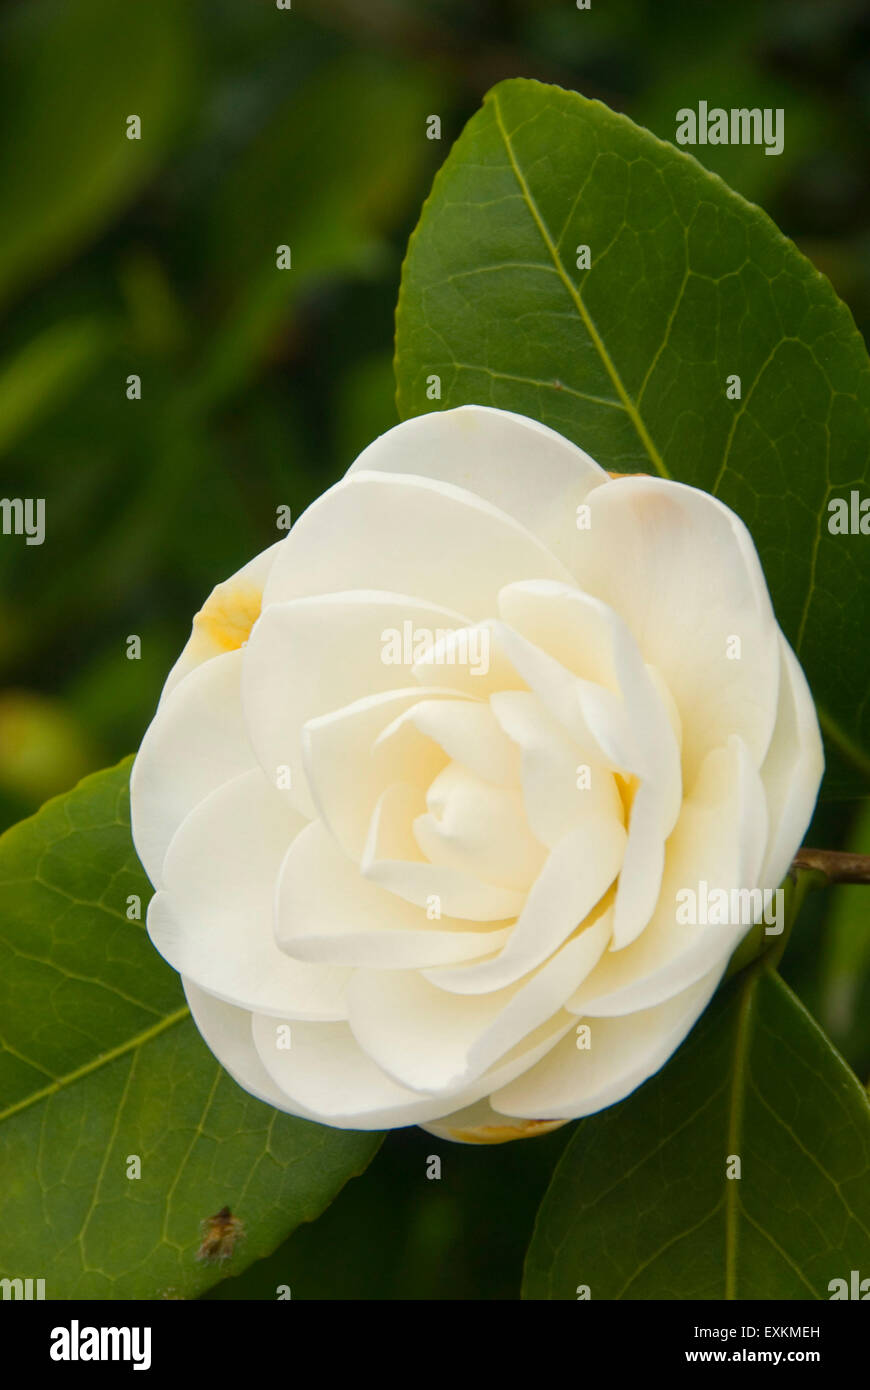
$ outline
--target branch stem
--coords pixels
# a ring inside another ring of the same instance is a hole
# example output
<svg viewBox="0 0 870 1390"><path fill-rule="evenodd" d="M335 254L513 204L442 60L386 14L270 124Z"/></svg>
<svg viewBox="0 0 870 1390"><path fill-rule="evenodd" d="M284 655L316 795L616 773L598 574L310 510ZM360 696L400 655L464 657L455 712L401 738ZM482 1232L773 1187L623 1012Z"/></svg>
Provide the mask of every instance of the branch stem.
<svg viewBox="0 0 870 1390"><path fill-rule="evenodd" d="M870 856L852 853L805 847L796 852L790 871L793 875L802 870L810 870L822 874L829 883L845 883L870 884Z"/></svg>

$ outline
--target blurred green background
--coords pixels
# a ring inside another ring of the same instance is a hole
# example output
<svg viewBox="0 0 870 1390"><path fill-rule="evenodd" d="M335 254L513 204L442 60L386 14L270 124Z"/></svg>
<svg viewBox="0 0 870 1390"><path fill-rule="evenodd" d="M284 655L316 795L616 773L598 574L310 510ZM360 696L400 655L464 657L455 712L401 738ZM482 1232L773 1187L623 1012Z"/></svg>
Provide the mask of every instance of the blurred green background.
<svg viewBox="0 0 870 1390"><path fill-rule="evenodd" d="M753 147L702 147L693 152L747 197L759 202L830 278L865 333L870 322L870 11L856 0L694 0L593 0L589 12L566 0L301 0L284 12L270 0L17 0L0 10L0 460L3 496L46 498L47 533L42 547L0 537L0 829L138 744L194 612L212 587L276 538L276 508L288 505L295 516L342 473L362 446L396 421L391 366L392 319L404 246L437 166L490 85L507 76L539 77L598 97L671 140L679 107L713 104L785 108L785 152L776 159ZM515 1297L530 1219L566 1132L492 1153L452 1146L441 1184L425 1180L425 1158L435 1143L415 1129L392 1136L366 1177L352 1184L330 1212L227 1294L272 1297L279 1282L306 1296ZM866 1080L870 967L853 888L811 902L788 954L785 972ZM833 847L870 842L870 825L853 804L820 810L811 840ZM293 270L275 270L276 247L290 245ZM441 116L442 141L425 138L428 115ZM126 139L127 116L140 116L141 140ZM130 634L141 637L141 660L126 659ZM141 377L141 400L126 398L129 375Z"/></svg>

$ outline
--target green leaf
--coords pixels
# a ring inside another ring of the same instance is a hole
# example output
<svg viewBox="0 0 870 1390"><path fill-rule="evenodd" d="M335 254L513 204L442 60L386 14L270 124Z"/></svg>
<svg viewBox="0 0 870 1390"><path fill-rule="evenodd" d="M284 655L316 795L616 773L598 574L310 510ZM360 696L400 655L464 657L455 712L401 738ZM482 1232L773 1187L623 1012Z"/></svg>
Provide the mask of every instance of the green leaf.
<svg viewBox="0 0 870 1390"><path fill-rule="evenodd" d="M442 408L476 401L527 414L562 432L612 471L661 473L716 494L742 516L756 540L780 622L807 670L831 753L825 791L843 795L865 786L870 770L870 728L863 615L870 599L864 536L828 532L830 497L870 496L870 361L850 315L826 281L768 219L690 157L597 102L520 78L496 86L464 131L438 175L408 249L397 313L396 353L397 401L402 419L433 409L426 379L440 376ZM727 377L741 377L741 399L726 399ZM577 247L590 247L591 269L577 269Z"/></svg>
<svg viewBox="0 0 870 1390"><path fill-rule="evenodd" d="M541 1208L527 1258L524 1295L533 1298L576 1299L579 1285L589 1285L592 1299L827 1299L832 1278L849 1278L852 1269L870 1272L870 1105L862 1087L783 981L765 968L753 968L720 993L669 1065L626 1101L581 1122L558 1167ZM735 1155L741 1159L741 1177L726 1178L726 1162Z"/></svg>
<svg viewBox="0 0 870 1390"><path fill-rule="evenodd" d="M316 1222L300 1228L270 1257L247 1270L240 1278L227 1279L204 1297L229 1301L274 1298L276 1285L290 1284L293 1300L515 1300L519 1293L524 1258L535 1215L559 1155L570 1137L568 1127L527 1141L490 1146L441 1143L415 1125L391 1131L361 1180L350 1184ZM426 1177L433 1153L441 1157L441 1178L429 1182Z"/></svg>
<svg viewBox="0 0 870 1390"><path fill-rule="evenodd" d="M126 920L128 897L138 895L144 904L150 892L129 838L128 761L95 775L0 837L0 1229L0 1269L4 1277L45 1278L47 1298L190 1298L269 1253L301 1222L313 1220L374 1155L382 1136L332 1130L279 1113L243 1092L215 1062L189 1018L177 977L152 949L141 921ZM197 1261L202 1223L228 1205L245 1229L230 1259L219 1265ZM127 1178L128 1157L141 1158L141 1179Z"/></svg>

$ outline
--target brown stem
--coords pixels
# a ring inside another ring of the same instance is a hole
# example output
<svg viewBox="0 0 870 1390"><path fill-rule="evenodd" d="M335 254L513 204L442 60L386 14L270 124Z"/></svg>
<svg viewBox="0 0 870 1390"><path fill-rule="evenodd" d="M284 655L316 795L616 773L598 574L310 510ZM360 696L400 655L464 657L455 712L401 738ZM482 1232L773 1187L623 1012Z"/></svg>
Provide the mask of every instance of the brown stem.
<svg viewBox="0 0 870 1390"><path fill-rule="evenodd" d="M797 852L792 863L792 872L800 870L814 870L823 874L830 883L853 883L870 884L870 856L852 853L804 847Z"/></svg>

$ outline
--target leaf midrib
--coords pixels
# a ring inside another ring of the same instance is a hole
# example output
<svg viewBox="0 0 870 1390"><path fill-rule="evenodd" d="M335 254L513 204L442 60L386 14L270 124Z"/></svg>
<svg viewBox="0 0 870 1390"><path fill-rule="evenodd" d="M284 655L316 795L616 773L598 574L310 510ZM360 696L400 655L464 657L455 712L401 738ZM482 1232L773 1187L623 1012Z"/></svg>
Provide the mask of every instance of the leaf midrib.
<svg viewBox="0 0 870 1390"><path fill-rule="evenodd" d="M583 301L581 293L568 274L555 243L542 216L520 167L504 123L497 93L493 92L490 96L500 136L525 203L537 227L555 270L566 289L580 317L582 323L619 397L619 401L631 421L651 463L663 478L673 479L644 422L638 405L630 396ZM827 736L836 747L840 755L864 775L870 777L870 756L841 730L836 720L822 707L817 706L818 716ZM811 576L794 650L800 655L808 613L814 590ZM722 473L711 491L716 495Z"/></svg>
<svg viewBox="0 0 870 1390"><path fill-rule="evenodd" d="M510 138L504 124L497 94L493 93L491 99L500 135L513 171L523 197L557 273L568 293L580 317L586 331L652 464L663 478L670 479L671 475L651 437L635 401L630 396L583 301L581 294L569 276L516 158Z"/></svg>
<svg viewBox="0 0 870 1390"><path fill-rule="evenodd" d="M37 1091L32 1093L0 1112L0 1122L55 1094L122 1056L143 1046L176 1024L185 1020L190 1014L189 1008L185 1006L168 1015L157 1023L114 1048L100 1054L85 1064Z"/></svg>

